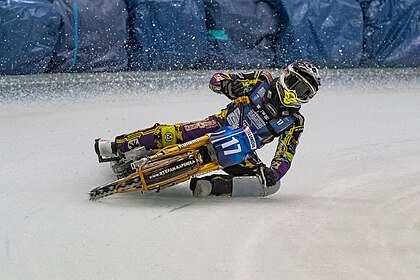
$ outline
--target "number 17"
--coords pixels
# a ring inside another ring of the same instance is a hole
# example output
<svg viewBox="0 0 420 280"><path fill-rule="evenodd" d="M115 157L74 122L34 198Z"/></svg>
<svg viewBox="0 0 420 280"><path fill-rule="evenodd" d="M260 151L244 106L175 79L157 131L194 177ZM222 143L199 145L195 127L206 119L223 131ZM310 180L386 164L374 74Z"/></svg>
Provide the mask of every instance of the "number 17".
<svg viewBox="0 0 420 280"><path fill-rule="evenodd" d="M241 152L241 145L237 143L239 143L239 141L234 137L231 138L233 139L229 141L224 143L221 145L223 149L234 145L237 144L236 149L224 150L224 155L229 155Z"/></svg>

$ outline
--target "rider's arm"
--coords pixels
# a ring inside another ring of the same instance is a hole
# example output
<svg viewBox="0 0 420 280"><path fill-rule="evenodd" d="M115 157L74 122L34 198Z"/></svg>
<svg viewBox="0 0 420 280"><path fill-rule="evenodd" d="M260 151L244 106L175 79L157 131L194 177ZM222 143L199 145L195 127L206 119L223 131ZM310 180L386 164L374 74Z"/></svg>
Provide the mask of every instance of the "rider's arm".
<svg viewBox="0 0 420 280"><path fill-rule="evenodd" d="M290 167L294 157L297 145L298 145L300 136L303 131L304 125L304 121L303 117L299 113L299 118L297 118L293 125L282 134L279 137L278 144L274 158L272 159L271 166L275 173L276 179L278 181L286 174Z"/></svg>
<svg viewBox="0 0 420 280"><path fill-rule="evenodd" d="M220 72L213 75L209 83L210 89L217 93L226 95L231 100L246 94L246 88L250 88L254 85L259 81L265 81L270 82L273 80L271 74L267 71L256 71L252 72L247 72L249 73L242 72L234 74L228 73L224 73Z"/></svg>

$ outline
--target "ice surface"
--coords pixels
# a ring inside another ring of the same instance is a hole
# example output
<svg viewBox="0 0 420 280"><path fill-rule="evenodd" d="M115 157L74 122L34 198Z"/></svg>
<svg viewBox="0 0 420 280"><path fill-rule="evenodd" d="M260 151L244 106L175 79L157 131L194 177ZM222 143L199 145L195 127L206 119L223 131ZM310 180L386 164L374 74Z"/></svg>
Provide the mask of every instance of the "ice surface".
<svg viewBox="0 0 420 280"><path fill-rule="evenodd" d="M93 149L93 139L100 136L106 138L152 125L156 122L169 123L200 119L217 112L228 102L225 98L211 93L206 84L212 72L168 72L101 74L76 74L0 77L0 129L1 133L0 208L0 279L247 279L420 279L420 71L416 69L400 69L368 70L324 70L324 87L312 102L301 108L307 122L292 168L283 181L280 191L268 198L237 198L213 197L202 199L192 197L186 183L145 197L139 193L115 195L95 203L88 200L88 190L113 179L109 166L98 164ZM274 153L274 145L268 145L259 154L267 163Z"/></svg>

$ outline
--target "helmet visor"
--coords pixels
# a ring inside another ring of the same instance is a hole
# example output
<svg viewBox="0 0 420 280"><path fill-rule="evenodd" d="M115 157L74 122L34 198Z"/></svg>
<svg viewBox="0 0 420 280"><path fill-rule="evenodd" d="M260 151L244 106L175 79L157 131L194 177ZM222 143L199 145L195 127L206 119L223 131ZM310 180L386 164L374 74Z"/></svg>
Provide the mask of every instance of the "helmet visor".
<svg viewBox="0 0 420 280"><path fill-rule="evenodd" d="M297 72L289 70L284 76L284 84L287 90L296 92L297 98L300 102L308 102L310 98L312 98L315 94L315 90L305 78Z"/></svg>

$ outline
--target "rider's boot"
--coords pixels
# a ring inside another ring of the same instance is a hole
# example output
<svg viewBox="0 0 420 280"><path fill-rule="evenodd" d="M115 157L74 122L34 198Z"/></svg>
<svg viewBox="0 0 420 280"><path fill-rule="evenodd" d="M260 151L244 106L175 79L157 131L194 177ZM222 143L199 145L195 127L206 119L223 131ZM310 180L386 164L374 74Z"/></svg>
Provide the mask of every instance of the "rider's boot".
<svg viewBox="0 0 420 280"><path fill-rule="evenodd" d="M95 151L98 156L99 162L113 161L117 161L121 158L117 155L117 148L115 142L113 142L109 140L105 140L98 138L99 139L95 139L95 142L94 147Z"/></svg>
<svg viewBox="0 0 420 280"><path fill-rule="evenodd" d="M132 159L126 159L124 155L120 152L118 152L115 142L108 140L104 140L99 138L95 140L94 148L98 158L99 162L110 162L112 170L119 179L125 177L134 172L134 171L131 167Z"/></svg>
<svg viewBox="0 0 420 280"><path fill-rule="evenodd" d="M116 174L117 178L122 178L127 176L135 171L131 164L136 161L143 157L154 153L154 150L146 150L145 147L141 146L136 147L128 151L124 152L118 149L116 143L112 141L108 140L103 140L99 138L95 139L95 143L94 145L95 151L98 156L99 162L110 162L112 170Z"/></svg>

